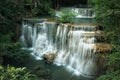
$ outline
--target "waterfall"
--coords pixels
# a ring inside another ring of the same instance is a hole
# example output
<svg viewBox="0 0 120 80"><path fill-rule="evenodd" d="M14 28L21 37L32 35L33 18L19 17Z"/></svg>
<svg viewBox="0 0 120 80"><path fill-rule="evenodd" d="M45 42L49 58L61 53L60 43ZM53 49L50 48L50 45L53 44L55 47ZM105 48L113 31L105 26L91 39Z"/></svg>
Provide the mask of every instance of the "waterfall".
<svg viewBox="0 0 120 80"><path fill-rule="evenodd" d="M96 49L95 46L95 40L96 42L95 34L98 34L94 31L96 27L97 26L84 25L80 25L62 24L58 25L54 22L47 22L45 21L41 23L35 23L34 26L31 25L27 23L28 24L23 24L22 36L21 36L23 44L25 45L24 47L30 47L31 46L33 49L33 53L36 57L40 59L42 58L44 54L49 54L53 53L57 54L56 59L55 57L54 63L58 65L65 66L69 70L74 71L74 73L79 75L80 74L82 73L88 75L95 75L98 69L97 68L96 62L95 60L97 56L95 54ZM32 44L29 46L28 45L28 44Z"/></svg>
<svg viewBox="0 0 120 80"><path fill-rule="evenodd" d="M101 39L103 36L102 32L99 30L98 26L94 25L80 24L59 24L59 25L55 22L50 21L46 21L45 19L34 20L30 19L25 19L27 20L23 20L22 25L22 34L20 39L23 44L23 47L28 49L32 49L33 52L32 53L36 58L37 59L42 59L46 53L47 55L51 54L55 54L56 55L54 60L53 63L60 66L63 66L68 70L77 75L83 74L84 75L92 76L96 76L100 70L100 65L105 62L103 61L105 60L101 59L101 55L97 53L100 53L108 51L110 49L109 45L101 43L98 43L103 39ZM79 13L83 16L89 17L93 16L93 13L91 11L91 9L83 9L77 10L79 9L75 9L73 10ZM103 62L100 61L102 60Z"/></svg>
<svg viewBox="0 0 120 80"><path fill-rule="evenodd" d="M42 57L44 53L45 54L54 53L55 51L55 43L54 45L55 41L55 37L53 36L55 36L56 24L55 22L43 22L43 25L38 27L41 29L39 30L38 35L35 42L33 43L35 44L34 48L34 52L37 56Z"/></svg>
<svg viewBox="0 0 120 80"><path fill-rule="evenodd" d="M33 23L35 22L31 20L26 21L28 20L24 20L22 23L22 34L21 39L20 37L22 44L23 42L23 48L29 48L33 50L33 54L34 52L36 56L43 57L41 56L45 53L51 53L55 51L54 48L55 50L54 42L55 44L55 38L54 36L56 35L56 31L55 30L57 29L56 24L55 22L45 22L43 19L41 23L40 21L38 22Z"/></svg>
<svg viewBox="0 0 120 80"><path fill-rule="evenodd" d="M26 25L23 21L22 23L22 33L21 40L23 44L23 48L24 47L28 48L26 47L32 47L32 43L33 35L33 25L28 22Z"/></svg>
<svg viewBox="0 0 120 80"><path fill-rule="evenodd" d="M61 25L61 27L58 27L58 31L56 32L60 33L56 35L62 39L58 40L59 41L58 43L60 44L58 44L60 48L58 50L57 54L58 54L54 62L55 63L58 65L68 66L67 67L67 69L73 71L74 71L74 73L78 75L79 75L81 71L82 72L87 75L92 75L96 74L93 72L97 71L97 67L95 61L95 50L96 50L94 46L95 46L94 43L95 45L96 38L93 36L87 36L87 34L92 34L94 35L95 33L96 32L92 31L89 29L86 30L86 28L90 28L90 27L84 25L74 26L76 25L71 26L67 25ZM91 26L92 29L93 27ZM96 71L93 71L94 70Z"/></svg>

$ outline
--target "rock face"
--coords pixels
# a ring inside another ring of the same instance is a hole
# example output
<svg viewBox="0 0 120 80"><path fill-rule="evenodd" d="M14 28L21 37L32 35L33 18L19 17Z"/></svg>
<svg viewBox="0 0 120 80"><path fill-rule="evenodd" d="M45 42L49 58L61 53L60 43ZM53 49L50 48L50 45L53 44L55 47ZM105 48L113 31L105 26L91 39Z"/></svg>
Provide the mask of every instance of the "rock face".
<svg viewBox="0 0 120 80"><path fill-rule="evenodd" d="M51 63L53 62L56 57L56 54L55 53L51 53L49 54L44 54L43 57L44 59Z"/></svg>
<svg viewBox="0 0 120 80"><path fill-rule="evenodd" d="M103 53L107 52L111 50L111 48L110 44L104 44L106 43L102 44L104 43L98 43L96 44L95 45L97 54L98 53Z"/></svg>

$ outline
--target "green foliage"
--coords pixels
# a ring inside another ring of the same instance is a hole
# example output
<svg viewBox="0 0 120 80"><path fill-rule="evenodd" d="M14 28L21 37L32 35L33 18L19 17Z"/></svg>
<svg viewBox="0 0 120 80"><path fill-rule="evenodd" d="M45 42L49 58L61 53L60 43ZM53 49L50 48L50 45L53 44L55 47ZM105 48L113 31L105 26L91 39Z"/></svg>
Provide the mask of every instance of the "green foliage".
<svg viewBox="0 0 120 80"><path fill-rule="evenodd" d="M12 33L8 33L10 34L4 35L0 34L0 44L3 43L10 43L11 41Z"/></svg>
<svg viewBox="0 0 120 80"><path fill-rule="evenodd" d="M120 19L119 21L120 17L120 4L119 6L120 2L119 0L109 0L111 1L105 0L93 0L93 1L95 5L96 18L98 22L98 23L103 25L105 29L109 30L109 31L113 29L117 30L120 28L118 28L120 25Z"/></svg>
<svg viewBox="0 0 120 80"><path fill-rule="evenodd" d="M108 71L112 71L119 70L120 68L120 62L119 64L120 60L120 52L113 52L113 53L107 56L108 61L107 65L109 66L108 69Z"/></svg>
<svg viewBox="0 0 120 80"><path fill-rule="evenodd" d="M4 56L4 60L6 60L6 61L4 61L5 62L5 65L7 63L7 64L16 64L16 65L18 64L19 65L19 64L24 64L25 60L29 57L29 53L27 51L23 50L20 49L20 46L21 46L19 42L16 42L16 43L4 43L4 44L0 44L0 46L4 46L1 48L1 53ZM14 62L14 63L11 63L11 62ZM8 61L7 61L8 60Z"/></svg>
<svg viewBox="0 0 120 80"><path fill-rule="evenodd" d="M88 0L87 4L88 2L88 6L93 7L94 5L95 0Z"/></svg>
<svg viewBox="0 0 120 80"><path fill-rule="evenodd" d="M120 32L115 29L114 31L114 29L109 32L107 32L109 31L105 29L106 36L106 40L108 41L105 41L110 43L112 48L112 52L120 52L120 34L119 36Z"/></svg>
<svg viewBox="0 0 120 80"><path fill-rule="evenodd" d="M49 10L50 11L52 6L51 4L51 0L0 0L0 27L1 25L0 33L5 34L9 33L10 32L14 32L15 34L18 33L17 35L19 35L20 29L18 25L22 24L21 23L21 20L26 17L33 17L38 16L45 15L49 14Z"/></svg>
<svg viewBox="0 0 120 80"><path fill-rule="evenodd" d="M71 11L67 9L62 9L60 16L58 19L58 22L66 23L70 23L73 22L73 18L77 15L76 13Z"/></svg>
<svg viewBox="0 0 120 80"><path fill-rule="evenodd" d="M0 67L0 80L35 80L35 76L31 74L31 73L26 71L26 68L18 68L7 66L7 68L5 68L1 66Z"/></svg>
<svg viewBox="0 0 120 80"><path fill-rule="evenodd" d="M1 35L0 38L0 47L1 45L0 52L0 56L3 56L4 58L4 64L8 65L6 64L12 64L10 63L15 64L19 65L20 64L24 64L25 61L29 56L30 55L29 52L25 50L21 50L21 43L19 42L12 42L11 37L9 34L7 35Z"/></svg>
<svg viewBox="0 0 120 80"><path fill-rule="evenodd" d="M105 57L107 60L107 65L106 63L107 68L104 74L100 75L97 79L98 80L119 80L120 78L120 52L112 52L114 53L110 54Z"/></svg>
<svg viewBox="0 0 120 80"><path fill-rule="evenodd" d="M49 13L47 12L51 9L52 5L51 7L51 1L49 0L24 0L25 6L28 7L29 7L29 9L33 15L39 15L44 14L42 15L47 14Z"/></svg>
<svg viewBox="0 0 120 80"><path fill-rule="evenodd" d="M55 17L55 13L56 14L54 9L50 9L49 12L48 12L51 17Z"/></svg>
<svg viewBox="0 0 120 80"><path fill-rule="evenodd" d="M105 73L107 74L105 75L103 75L96 79L97 80L120 80L120 70L112 72Z"/></svg>
<svg viewBox="0 0 120 80"><path fill-rule="evenodd" d="M106 39L107 41L105 42L109 42L111 44L112 48L111 54L110 54L106 56L107 61L107 65L106 63L107 68L104 74L97 78L97 80L118 80L120 79L119 75L120 77L120 62L119 64L120 60L120 37L119 33L120 35L119 29L120 31L120 19L119 21L120 17L120 1L118 0L93 0L89 3L91 3L95 5L94 8L96 15L96 19L98 23L99 24L103 26L104 28L104 30L106 34Z"/></svg>

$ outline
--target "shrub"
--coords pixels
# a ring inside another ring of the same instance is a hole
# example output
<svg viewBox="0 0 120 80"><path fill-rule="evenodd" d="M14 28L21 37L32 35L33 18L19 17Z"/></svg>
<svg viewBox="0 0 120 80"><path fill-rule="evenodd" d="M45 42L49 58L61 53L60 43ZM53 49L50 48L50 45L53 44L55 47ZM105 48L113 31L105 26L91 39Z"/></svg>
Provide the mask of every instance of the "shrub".
<svg viewBox="0 0 120 80"><path fill-rule="evenodd" d="M0 49L0 56L3 56L3 64L7 65L8 64L17 65L24 64L26 59L28 58L30 54L29 53L28 51L24 50L21 49L21 43L19 42L12 42L11 37L10 35L1 35L0 40L0 44L1 48Z"/></svg>
<svg viewBox="0 0 120 80"><path fill-rule="evenodd" d="M108 64L108 70L106 71L113 71L120 70L120 52L113 52L113 53L107 56L108 61L107 66Z"/></svg>
<svg viewBox="0 0 120 80"><path fill-rule="evenodd" d="M70 23L73 22L73 18L77 15L75 12L71 12L70 10L66 9L62 9L60 16L58 19L58 22L66 23Z"/></svg>
<svg viewBox="0 0 120 80"><path fill-rule="evenodd" d="M104 75L103 75L96 79L97 80L119 80L120 78L120 70L117 71L109 72Z"/></svg>
<svg viewBox="0 0 120 80"><path fill-rule="evenodd" d="M120 52L112 52L112 53L106 56L107 61L107 65L106 63L107 68L105 72L103 73L105 74L99 75L101 76L96 79L99 80L119 80L120 78L120 62L119 64L120 60Z"/></svg>
<svg viewBox="0 0 120 80"><path fill-rule="evenodd" d="M17 68L8 66L5 68L1 66L0 67L0 80L35 80L35 76L29 72L26 71L26 68Z"/></svg>

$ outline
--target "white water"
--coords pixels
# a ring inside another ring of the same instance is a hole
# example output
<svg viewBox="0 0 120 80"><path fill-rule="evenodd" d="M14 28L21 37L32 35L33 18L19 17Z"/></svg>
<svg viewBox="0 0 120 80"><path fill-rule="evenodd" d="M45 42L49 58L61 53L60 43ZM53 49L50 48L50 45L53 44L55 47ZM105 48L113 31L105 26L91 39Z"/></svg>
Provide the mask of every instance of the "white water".
<svg viewBox="0 0 120 80"><path fill-rule="evenodd" d="M55 51L55 47L53 35L54 35L54 31L56 27L56 23L52 22L44 22L42 27L40 27L40 30L42 31L39 32L35 42L33 43L35 43L34 50L35 55L40 56L38 57L42 57L44 53L45 54L54 53Z"/></svg>
<svg viewBox="0 0 120 80"><path fill-rule="evenodd" d="M95 61L95 54L94 56L95 51L94 44L95 38L93 37L87 38L84 33L91 33L95 34L94 33L93 31L85 31L84 28L80 30L74 30L74 27L69 30L71 31L67 31L67 30L69 26L64 25L64 27L63 26L60 28L64 28L64 29L62 33L58 35L61 37L61 43L64 43L60 45L58 46L62 48L60 49L58 49L58 54L57 58L56 58L54 63L56 63L58 65L68 66L66 67L69 71L70 70L74 71L75 74L80 75L81 73L81 72L85 74L86 75L92 75L96 74L93 72L97 72L97 67ZM59 27L57 32L61 32L60 31ZM68 41L68 43L66 43L64 42ZM77 26L80 27L84 27L82 26ZM66 37L67 34L67 39ZM67 32L69 33L66 33ZM64 35L61 35L62 34Z"/></svg>
<svg viewBox="0 0 120 80"><path fill-rule="evenodd" d="M31 23L24 24L23 22L23 27L21 39L23 43L25 48L32 48L33 52L32 54L36 56L37 59L42 59L42 56L45 54L54 53L58 55L54 61L55 64L63 66L66 66L67 70L69 70L78 75L83 74L93 76L97 73L98 70L95 59L96 55L95 54L95 47L94 41L96 40L94 36L84 36L87 34L95 34L95 32L93 30L94 27L92 26L79 25L75 26L76 25L71 26L67 24L61 24L57 26L55 22L44 22L40 23L35 23L35 25L33 26L29 24Z"/></svg>
<svg viewBox="0 0 120 80"><path fill-rule="evenodd" d="M21 39L24 48L27 48L33 50L32 55L36 56L36 59L42 59L43 55L45 54L49 54L53 53L57 55L57 56L54 61L54 64L56 64L60 66L65 66L66 69L77 75L83 74L84 75L92 76L96 76L99 70L98 64L96 60L97 59L97 55L95 54L96 50L95 44L96 38L94 37L95 31L94 33L95 27L96 26L84 25L78 25L60 24L58 25L54 22L47 22L44 20L37 22L32 21L32 19L30 20L24 20L22 26L22 32ZM70 10L74 11L79 14L79 16L85 17L89 18L94 16L90 9L72 9ZM93 35L93 36L91 35L92 33Z"/></svg>

